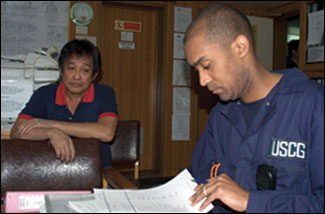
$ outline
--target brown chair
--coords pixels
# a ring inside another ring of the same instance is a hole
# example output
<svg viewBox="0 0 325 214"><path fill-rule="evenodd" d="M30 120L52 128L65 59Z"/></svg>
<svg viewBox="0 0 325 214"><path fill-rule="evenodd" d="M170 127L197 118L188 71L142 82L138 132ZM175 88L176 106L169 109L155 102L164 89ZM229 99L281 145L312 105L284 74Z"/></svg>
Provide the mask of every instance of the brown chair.
<svg viewBox="0 0 325 214"><path fill-rule="evenodd" d="M122 121L119 121L116 130L115 137L113 141L111 146L112 156L112 168L104 169L103 177L104 175L103 187L107 189L107 182L115 189L137 189L139 181L139 152L140 130L140 126L139 121L135 120L126 120ZM134 172L132 182L123 175L122 172L130 169Z"/></svg>
<svg viewBox="0 0 325 214"><path fill-rule="evenodd" d="M74 138L73 140L77 154L75 160L67 164L57 159L54 150L47 140L40 141L22 140L13 139L5 140L1 140L1 198L4 199L6 191L31 191L54 190L93 190L93 188L102 188L102 173L101 150L100 142L95 139L84 139Z"/></svg>

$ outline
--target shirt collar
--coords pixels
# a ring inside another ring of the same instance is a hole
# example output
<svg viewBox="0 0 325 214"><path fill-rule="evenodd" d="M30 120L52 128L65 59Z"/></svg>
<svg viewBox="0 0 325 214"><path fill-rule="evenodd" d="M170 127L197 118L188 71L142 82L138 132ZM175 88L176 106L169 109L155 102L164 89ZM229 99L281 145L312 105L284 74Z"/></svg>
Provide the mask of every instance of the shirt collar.
<svg viewBox="0 0 325 214"><path fill-rule="evenodd" d="M60 105L64 105L68 104L66 102L65 87L63 83L61 83L58 87L56 92L55 103L55 104ZM82 102L89 103L94 101L95 90L94 87L93 82L87 90L82 99Z"/></svg>

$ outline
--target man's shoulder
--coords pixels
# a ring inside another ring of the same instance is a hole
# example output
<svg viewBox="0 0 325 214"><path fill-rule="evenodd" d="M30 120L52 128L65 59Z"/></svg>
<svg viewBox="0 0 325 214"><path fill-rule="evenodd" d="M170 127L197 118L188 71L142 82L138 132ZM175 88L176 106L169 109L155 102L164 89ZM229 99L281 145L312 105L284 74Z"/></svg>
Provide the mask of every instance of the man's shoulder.
<svg viewBox="0 0 325 214"><path fill-rule="evenodd" d="M50 84L39 87L36 91L35 89L35 93L41 95L47 95L55 93L59 85L59 84L54 83L50 83Z"/></svg>
<svg viewBox="0 0 325 214"><path fill-rule="evenodd" d="M297 68L291 68L293 69L289 69L274 71L273 72L282 74L284 75L280 82L278 87L279 89L278 93L295 93L299 92L301 93L322 94L324 97L324 92L323 88L320 84L315 81L311 79L303 72Z"/></svg>
<svg viewBox="0 0 325 214"><path fill-rule="evenodd" d="M114 90L111 86L104 84L102 84L94 83L95 91L98 92L109 92L107 91L111 92L114 92Z"/></svg>

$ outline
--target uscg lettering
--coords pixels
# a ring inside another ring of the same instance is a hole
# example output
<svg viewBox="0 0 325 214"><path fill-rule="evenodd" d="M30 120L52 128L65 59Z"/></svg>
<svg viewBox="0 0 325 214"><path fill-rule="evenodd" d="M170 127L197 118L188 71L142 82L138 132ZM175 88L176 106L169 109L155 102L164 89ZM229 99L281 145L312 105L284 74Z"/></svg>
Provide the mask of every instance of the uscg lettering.
<svg viewBox="0 0 325 214"><path fill-rule="evenodd" d="M269 155L273 157L288 158L294 158L305 159L306 151L306 144L303 142L288 141L277 139L273 139L271 145L271 150Z"/></svg>

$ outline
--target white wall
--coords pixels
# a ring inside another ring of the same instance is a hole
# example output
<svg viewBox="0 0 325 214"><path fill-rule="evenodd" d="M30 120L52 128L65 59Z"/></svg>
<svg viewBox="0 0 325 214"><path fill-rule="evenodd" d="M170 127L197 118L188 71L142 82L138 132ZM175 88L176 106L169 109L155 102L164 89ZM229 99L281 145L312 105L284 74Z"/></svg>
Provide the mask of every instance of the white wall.
<svg viewBox="0 0 325 214"><path fill-rule="evenodd" d="M274 29L273 19L269 18L264 18L251 16L247 16L252 25L253 25L257 26L256 51L259 58L266 69L271 70L273 69L273 33L274 35L273 27Z"/></svg>

